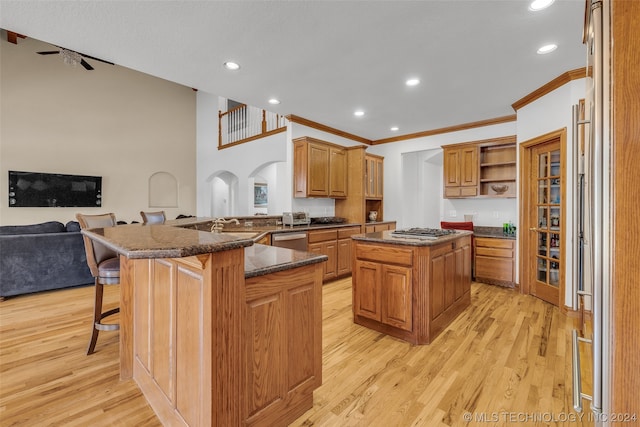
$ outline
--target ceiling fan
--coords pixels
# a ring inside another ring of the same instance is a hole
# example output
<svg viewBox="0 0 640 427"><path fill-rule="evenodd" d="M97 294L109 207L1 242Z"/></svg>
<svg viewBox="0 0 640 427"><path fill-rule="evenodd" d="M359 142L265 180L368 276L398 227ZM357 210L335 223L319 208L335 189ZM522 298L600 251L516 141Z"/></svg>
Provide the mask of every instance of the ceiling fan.
<svg viewBox="0 0 640 427"><path fill-rule="evenodd" d="M88 72L95 69L83 58L86 58L102 62L107 64L114 65L113 63L68 49L60 47L59 50L37 52L38 54L43 55L50 55L57 54L61 55L64 63L70 65L77 65L79 62Z"/></svg>

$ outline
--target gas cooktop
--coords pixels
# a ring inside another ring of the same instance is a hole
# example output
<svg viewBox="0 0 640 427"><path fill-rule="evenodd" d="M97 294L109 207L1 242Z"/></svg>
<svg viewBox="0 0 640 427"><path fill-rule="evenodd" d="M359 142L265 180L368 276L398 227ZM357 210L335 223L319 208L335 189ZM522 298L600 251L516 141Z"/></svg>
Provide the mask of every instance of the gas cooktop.
<svg viewBox="0 0 640 427"><path fill-rule="evenodd" d="M447 236L449 235L456 234L456 230L446 229L422 228L410 228L406 229L401 229L393 231L391 234L393 237L418 239L433 240L443 236Z"/></svg>

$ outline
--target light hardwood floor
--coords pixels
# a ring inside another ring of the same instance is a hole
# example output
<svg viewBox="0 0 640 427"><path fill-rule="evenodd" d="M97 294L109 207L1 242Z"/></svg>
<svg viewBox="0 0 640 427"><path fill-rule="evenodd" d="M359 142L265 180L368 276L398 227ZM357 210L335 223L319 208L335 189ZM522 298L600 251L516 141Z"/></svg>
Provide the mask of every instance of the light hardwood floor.
<svg viewBox="0 0 640 427"><path fill-rule="evenodd" d="M314 392L314 407L294 422L292 426L548 426L594 425L573 412L571 400L571 356L570 333L573 322L555 308L538 299L492 285L472 284L472 306L460 316L429 346L414 346L353 324L351 310L351 279L343 279L325 285L323 295L323 385ZM101 332L95 354L85 356L90 324L93 287L83 287L11 298L0 303L0 425L119 426L158 426L159 422L132 380L120 383L118 376L118 332ZM106 287L105 302L114 306L118 299L118 287Z"/></svg>

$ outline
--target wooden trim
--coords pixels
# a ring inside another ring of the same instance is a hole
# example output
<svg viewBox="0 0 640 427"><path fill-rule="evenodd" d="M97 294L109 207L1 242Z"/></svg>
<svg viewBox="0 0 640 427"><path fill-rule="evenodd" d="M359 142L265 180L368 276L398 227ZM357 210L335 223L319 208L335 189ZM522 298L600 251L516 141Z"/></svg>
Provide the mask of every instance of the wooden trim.
<svg viewBox="0 0 640 427"><path fill-rule="evenodd" d="M448 144L441 147L453 148L465 146L470 145L475 145L479 147L483 146L500 145L507 144L516 143L517 139L517 135L510 135L506 136L473 141L461 142L462 143Z"/></svg>
<svg viewBox="0 0 640 427"><path fill-rule="evenodd" d="M631 414L640 412L640 398L637 391L640 387L640 324L637 319L640 308L640 287L637 280L640 275L640 241L638 234L637 216L639 201L637 189L640 184L638 138L640 134L640 97L638 93L640 78L637 65L640 60L640 33L639 29L640 1L612 0L611 5L611 40L605 36L605 42L611 43L611 77L605 84L611 84L611 105L605 105L606 114L611 113L611 189L611 299L610 304L612 328L608 331L611 343L611 389L603 391L611 396L611 405L609 413Z"/></svg>
<svg viewBox="0 0 640 427"><path fill-rule="evenodd" d="M371 145L372 141L368 139L349 133L324 125L320 123L316 122L294 115L287 115L285 116L290 122L303 125L309 127L332 134L349 139L369 145Z"/></svg>
<svg viewBox="0 0 640 427"><path fill-rule="evenodd" d="M409 134L372 141L371 144L375 145L392 142L395 142L440 134L448 133L475 128L516 121L517 115L514 114L495 118L461 124Z"/></svg>
<svg viewBox="0 0 640 427"><path fill-rule="evenodd" d="M561 228L564 238L566 234L566 217L567 213L566 202L566 144L567 128L562 128L531 139L520 144L520 173L518 178L519 184L519 212L529 213L531 207L529 201L527 188L530 184L531 168L531 149L537 145L559 140L560 145L561 159L560 171L562 184L560 205L562 214L561 221ZM528 222L529 215L521 215L522 221L519 225L521 231L518 250L519 255L519 282L521 286L521 293L529 295L531 291L528 279L530 275L530 259L526 256L530 241L529 229L536 226ZM559 295L558 306L562 312L566 314L565 297L565 288L566 258L565 243L560 246L560 282L558 287Z"/></svg>
<svg viewBox="0 0 640 427"><path fill-rule="evenodd" d="M280 128L247 138L223 145L218 145L218 150L220 150L235 146L255 140L259 139L280 133L286 131L287 127L286 126Z"/></svg>
<svg viewBox="0 0 640 427"><path fill-rule="evenodd" d="M517 101L512 104L512 108L516 111L542 97L559 88L573 80L584 78L587 72L586 67L571 70L564 73L537 89Z"/></svg>
<svg viewBox="0 0 640 427"><path fill-rule="evenodd" d="M7 41L10 43L17 44L17 39L20 38L24 39L27 36L11 31L7 31Z"/></svg>

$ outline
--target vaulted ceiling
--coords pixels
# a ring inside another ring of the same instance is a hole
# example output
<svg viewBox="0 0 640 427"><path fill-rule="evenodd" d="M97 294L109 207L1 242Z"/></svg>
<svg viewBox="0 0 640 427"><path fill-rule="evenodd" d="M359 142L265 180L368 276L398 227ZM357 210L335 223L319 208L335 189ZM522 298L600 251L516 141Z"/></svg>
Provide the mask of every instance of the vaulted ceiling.
<svg viewBox="0 0 640 427"><path fill-rule="evenodd" d="M511 104L562 74L585 65L586 50L582 42L584 0L557 0L547 9L533 13L525 0L329 1L62 1L0 0L0 27L46 42L78 51L113 63L204 91L284 114L292 114L372 140L386 138L515 114ZM554 42L559 48L547 55L535 54L539 46ZM235 61L242 67L233 73L222 66L225 61ZM411 77L420 78L420 84L409 88L404 82ZM93 61L94 73L109 65ZM278 105L267 104L273 96L282 102ZM357 108L365 112L361 118L353 115Z"/></svg>

